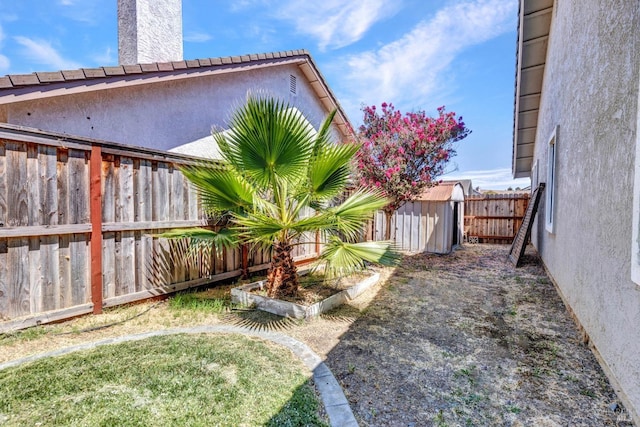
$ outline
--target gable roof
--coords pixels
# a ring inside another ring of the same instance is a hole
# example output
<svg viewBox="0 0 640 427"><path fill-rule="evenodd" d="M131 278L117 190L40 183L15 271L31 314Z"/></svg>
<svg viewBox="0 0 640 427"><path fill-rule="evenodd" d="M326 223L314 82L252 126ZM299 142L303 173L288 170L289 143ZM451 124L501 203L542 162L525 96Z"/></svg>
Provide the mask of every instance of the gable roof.
<svg viewBox="0 0 640 427"><path fill-rule="evenodd" d="M235 56L142 64L110 66L48 72L36 72L29 74L14 74L0 77L0 105L23 101L112 88L132 86L171 80L192 78L208 75L238 72L288 64L297 64L327 112L337 109L334 122L345 137L351 135L351 127L348 118L307 50L306 49Z"/></svg>
<svg viewBox="0 0 640 427"><path fill-rule="evenodd" d="M429 187L422 192L416 199L420 201L451 201L449 200L458 201L464 201L464 193L462 185L457 181L443 181L436 185Z"/></svg>
<svg viewBox="0 0 640 427"><path fill-rule="evenodd" d="M520 0L516 65L516 75L514 109L514 117L512 170L514 178L529 177L532 165L538 117L546 59L547 48L551 24L554 0Z"/></svg>

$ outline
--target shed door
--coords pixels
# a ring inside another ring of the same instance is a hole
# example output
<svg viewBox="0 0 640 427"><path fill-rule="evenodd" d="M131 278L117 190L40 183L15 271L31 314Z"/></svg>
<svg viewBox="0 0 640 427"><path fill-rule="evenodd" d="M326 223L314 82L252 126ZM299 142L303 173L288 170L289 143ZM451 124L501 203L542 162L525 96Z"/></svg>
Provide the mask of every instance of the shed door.
<svg viewBox="0 0 640 427"><path fill-rule="evenodd" d="M452 231L453 229L452 243L452 247L458 245L459 245L459 222L460 224L459 217L460 213L459 212L459 207L460 203L458 202L454 202L453 217L453 224Z"/></svg>

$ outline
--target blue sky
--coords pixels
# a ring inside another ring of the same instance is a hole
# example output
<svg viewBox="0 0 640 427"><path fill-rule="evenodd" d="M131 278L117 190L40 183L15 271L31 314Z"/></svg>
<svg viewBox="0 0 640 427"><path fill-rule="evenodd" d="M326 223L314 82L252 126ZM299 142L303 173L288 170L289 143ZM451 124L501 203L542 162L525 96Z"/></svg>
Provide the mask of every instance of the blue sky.
<svg viewBox="0 0 640 427"><path fill-rule="evenodd" d="M472 178L475 186L498 189L528 185L528 179L510 180L517 13L517 0L324 0L320 2L297 0L183 0L184 58L191 59L297 49L308 49L355 127L361 122L360 106L392 102L400 111L424 110L433 115L440 105L463 116L472 134L458 144L458 154L450 165L451 172L445 178ZM111 65L117 64L117 41L116 0L18 0L0 2L0 75Z"/></svg>

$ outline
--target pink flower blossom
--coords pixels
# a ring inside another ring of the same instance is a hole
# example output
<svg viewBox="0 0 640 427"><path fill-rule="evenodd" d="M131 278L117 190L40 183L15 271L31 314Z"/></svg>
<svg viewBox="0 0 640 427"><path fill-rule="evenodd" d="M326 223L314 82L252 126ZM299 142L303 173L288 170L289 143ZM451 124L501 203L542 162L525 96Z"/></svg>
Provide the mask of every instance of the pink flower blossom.
<svg viewBox="0 0 640 427"><path fill-rule="evenodd" d="M456 118L455 113L446 111L443 106L438 108L436 117L429 117L424 111L412 112L404 114L394 108L393 103L381 103L381 108L378 112L375 106L363 107L364 118L363 125L359 127L358 137L363 142L358 153L355 173L360 183L378 188L392 200L385 210L391 212L423 191L425 187L433 183L442 174L449 159L455 155L454 143L466 137L469 133L461 117Z"/></svg>

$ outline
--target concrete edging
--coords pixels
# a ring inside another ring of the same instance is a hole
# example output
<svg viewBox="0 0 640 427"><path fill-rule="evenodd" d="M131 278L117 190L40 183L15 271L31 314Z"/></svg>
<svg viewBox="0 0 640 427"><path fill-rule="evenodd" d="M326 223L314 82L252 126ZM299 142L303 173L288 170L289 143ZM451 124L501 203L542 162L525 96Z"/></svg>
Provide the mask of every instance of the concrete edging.
<svg viewBox="0 0 640 427"><path fill-rule="evenodd" d="M244 306L254 306L258 309L264 311L284 317L288 317L296 319L308 319L316 317L352 300L371 287L378 283L381 277L380 273L376 272L348 288L312 305L308 306L303 305L259 295L250 291L257 289L263 289L266 282L265 280L255 282L232 288L231 291L232 302Z"/></svg>
<svg viewBox="0 0 640 427"><path fill-rule="evenodd" d="M177 328L123 336L86 343L25 357L0 364L0 370L45 358L64 355L78 351L95 348L99 346L141 340L152 337L178 334L219 333L232 333L261 338L289 348L313 373L313 380L319 392L326 412L329 417L331 426L336 427L358 427L357 422L341 387L330 370L313 350L305 344L287 335L281 333L265 331L256 331L241 327L224 325L213 326L205 325L186 328Z"/></svg>

